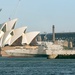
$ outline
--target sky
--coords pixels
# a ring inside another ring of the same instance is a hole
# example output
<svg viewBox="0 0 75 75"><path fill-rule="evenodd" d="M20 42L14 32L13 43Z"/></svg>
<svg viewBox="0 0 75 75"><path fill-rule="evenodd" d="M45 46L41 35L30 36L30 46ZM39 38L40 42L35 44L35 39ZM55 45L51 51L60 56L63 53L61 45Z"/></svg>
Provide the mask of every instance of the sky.
<svg viewBox="0 0 75 75"><path fill-rule="evenodd" d="M16 23L16 28L27 26L27 28L28 26L27 31L40 31L40 33L44 33L44 32L48 33L52 33L52 25L55 25L55 32L75 32L75 0L0 0L0 9L2 9L2 11L0 11L0 23L3 23L9 20L9 18L14 19L14 18L18 18L17 25Z"/></svg>

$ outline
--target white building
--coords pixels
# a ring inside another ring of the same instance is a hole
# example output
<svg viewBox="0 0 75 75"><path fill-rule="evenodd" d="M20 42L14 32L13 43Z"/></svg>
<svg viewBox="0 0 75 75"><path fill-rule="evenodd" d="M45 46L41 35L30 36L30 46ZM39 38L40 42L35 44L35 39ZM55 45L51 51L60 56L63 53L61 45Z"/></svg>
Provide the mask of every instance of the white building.
<svg viewBox="0 0 75 75"><path fill-rule="evenodd" d="M15 26L15 25L17 21L17 19L12 19L14 20L11 20L0 25L0 46L3 47L7 45L8 45L12 46L10 45L16 46L17 45L18 46L23 45L27 45L25 44L29 45L33 42L35 41L32 41L36 39L35 38L40 32L39 31L29 32L28 33L26 32L27 26L15 29L14 30Z"/></svg>

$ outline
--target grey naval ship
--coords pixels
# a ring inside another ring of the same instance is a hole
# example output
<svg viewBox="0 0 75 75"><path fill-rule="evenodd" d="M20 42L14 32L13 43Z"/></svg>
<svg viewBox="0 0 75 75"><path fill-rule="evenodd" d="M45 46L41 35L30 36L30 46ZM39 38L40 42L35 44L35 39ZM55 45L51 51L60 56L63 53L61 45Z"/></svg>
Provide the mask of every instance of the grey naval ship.
<svg viewBox="0 0 75 75"><path fill-rule="evenodd" d="M48 56L46 54L46 50L62 50L63 48L63 47L59 45L55 45L51 42L44 42L42 43L37 46L15 46L11 47L7 46L3 48L3 52L4 50L5 52L6 53L8 57L43 57Z"/></svg>

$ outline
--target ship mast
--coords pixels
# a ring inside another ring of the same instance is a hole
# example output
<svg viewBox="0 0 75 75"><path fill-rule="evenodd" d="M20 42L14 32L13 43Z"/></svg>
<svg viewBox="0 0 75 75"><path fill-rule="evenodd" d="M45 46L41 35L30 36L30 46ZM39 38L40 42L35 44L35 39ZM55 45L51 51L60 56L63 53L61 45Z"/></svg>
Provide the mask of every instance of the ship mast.
<svg viewBox="0 0 75 75"><path fill-rule="evenodd" d="M16 14L18 10L19 5L21 0L18 0L18 2L15 8L12 12L13 12L11 16L10 15L9 19L10 21L12 16L13 18Z"/></svg>

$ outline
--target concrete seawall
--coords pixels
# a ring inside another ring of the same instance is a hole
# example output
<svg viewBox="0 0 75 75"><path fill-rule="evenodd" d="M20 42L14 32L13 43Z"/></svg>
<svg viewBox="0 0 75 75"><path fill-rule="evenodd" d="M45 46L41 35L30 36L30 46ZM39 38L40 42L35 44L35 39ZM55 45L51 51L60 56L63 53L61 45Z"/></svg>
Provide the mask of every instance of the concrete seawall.
<svg viewBox="0 0 75 75"><path fill-rule="evenodd" d="M71 56L75 55L75 50L46 50L46 53L48 57L46 58L50 59L54 59L58 57L59 56Z"/></svg>

